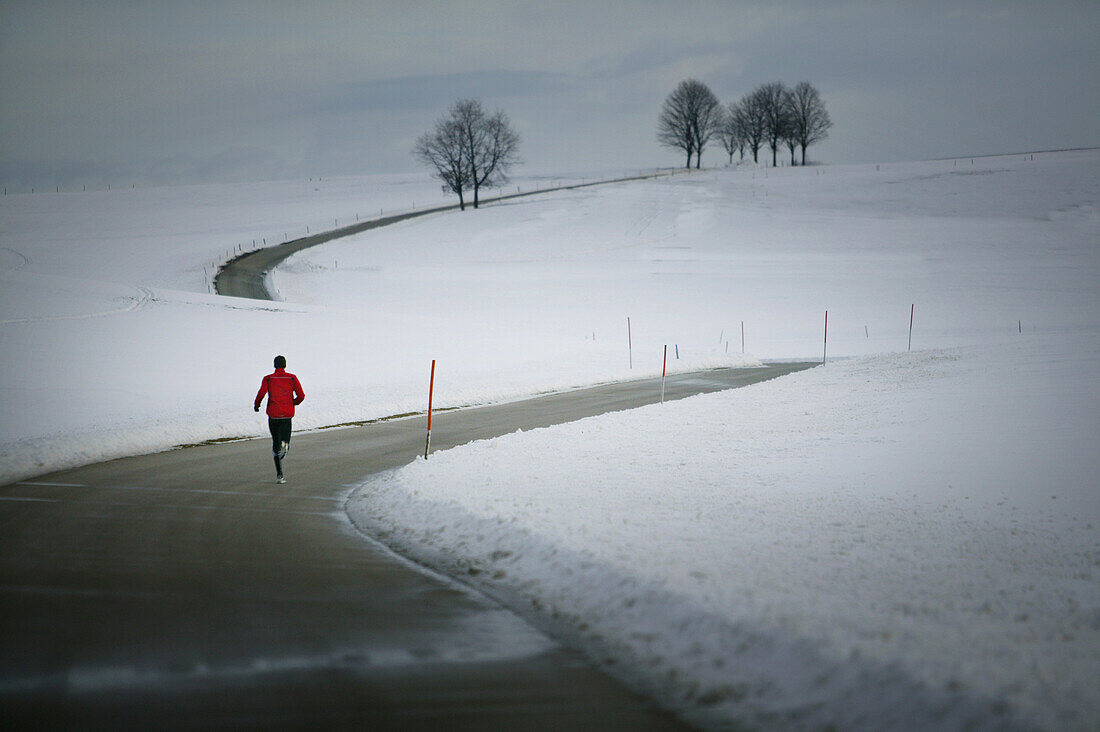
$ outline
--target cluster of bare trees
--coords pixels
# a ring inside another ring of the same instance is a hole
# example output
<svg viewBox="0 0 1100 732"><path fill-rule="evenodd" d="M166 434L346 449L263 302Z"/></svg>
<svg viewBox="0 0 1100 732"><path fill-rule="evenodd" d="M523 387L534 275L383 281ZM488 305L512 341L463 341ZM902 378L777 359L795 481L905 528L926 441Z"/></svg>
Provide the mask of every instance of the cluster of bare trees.
<svg viewBox="0 0 1100 732"><path fill-rule="evenodd" d="M507 116L501 111L487 115L479 100L467 99L456 102L445 117L440 119L433 130L422 135L415 144L413 154L427 165L433 168L446 189L458 195L461 210L465 210L465 194L472 191L474 208L478 208L480 188L499 186L506 178L508 169L518 161L517 155L519 136L512 128Z"/></svg>
<svg viewBox="0 0 1100 732"><path fill-rule="evenodd" d="M758 162L759 151L766 146L772 153L772 165L776 166L779 147L785 146L790 150L792 166L796 164L795 151L801 147L801 164L806 165L806 148L826 138L832 123L818 90L809 82L802 82L791 89L779 82L765 84L725 107L706 85L693 78L681 82L666 99L659 116L657 138L662 145L686 152L688 168L694 154L696 167L701 167L701 155L707 144L715 139L719 140L732 161L736 152L744 159L746 150L751 151L754 162Z"/></svg>
<svg viewBox="0 0 1100 732"><path fill-rule="evenodd" d="M784 145L790 150L792 166L796 164L795 151L801 147L801 164L806 165L806 147L826 138L832 123L817 89L805 81L790 89L778 82L763 85L725 107L706 85L692 78L681 82L665 101L659 116L657 138L662 145L683 151L686 155L686 167L690 167L694 156L696 168L701 167L701 155L710 141L719 140L732 162L738 151L743 161L747 149L757 163L761 147L771 148L773 167L777 164L778 149ZM517 153L519 136L502 110L488 115L478 100L467 99L456 102L432 130L419 137L412 152L422 162L433 169L445 188L458 196L461 210L465 210L467 193L472 193L474 208L478 207L481 188L498 186L506 180L508 169L518 161Z"/></svg>

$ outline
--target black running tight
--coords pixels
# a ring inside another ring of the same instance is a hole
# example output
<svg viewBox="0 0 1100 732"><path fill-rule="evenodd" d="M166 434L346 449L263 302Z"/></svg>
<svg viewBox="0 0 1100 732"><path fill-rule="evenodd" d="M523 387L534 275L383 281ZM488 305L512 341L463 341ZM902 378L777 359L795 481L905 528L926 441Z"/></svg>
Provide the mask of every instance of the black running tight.
<svg viewBox="0 0 1100 732"><path fill-rule="evenodd" d="M290 418L280 419L269 417L269 427L273 441L273 453L277 454L280 450L281 442L289 443L291 438L292 421Z"/></svg>

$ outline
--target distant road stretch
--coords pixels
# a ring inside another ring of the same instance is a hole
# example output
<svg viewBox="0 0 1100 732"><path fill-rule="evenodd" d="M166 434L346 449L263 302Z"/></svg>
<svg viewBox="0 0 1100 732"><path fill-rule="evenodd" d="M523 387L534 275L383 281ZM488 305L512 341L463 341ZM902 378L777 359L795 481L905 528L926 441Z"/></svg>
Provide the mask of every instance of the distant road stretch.
<svg viewBox="0 0 1100 732"><path fill-rule="evenodd" d="M299 251L337 239L355 235L368 230L379 228L410 219L441 212L460 209L458 204L454 204L388 216L335 229L243 254L226 262L215 276L214 285L216 294L262 300L275 300L264 285L265 275L286 259ZM500 196L481 200L482 205L499 201L531 196L557 191L571 190L593 186L649 179L679 174L676 170L609 180L595 181Z"/></svg>

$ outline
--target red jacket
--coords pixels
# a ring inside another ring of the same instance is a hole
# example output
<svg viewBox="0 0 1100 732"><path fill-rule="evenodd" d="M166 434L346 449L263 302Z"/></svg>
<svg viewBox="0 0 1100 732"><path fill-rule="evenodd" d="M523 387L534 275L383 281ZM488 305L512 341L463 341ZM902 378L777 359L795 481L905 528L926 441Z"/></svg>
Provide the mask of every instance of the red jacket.
<svg viewBox="0 0 1100 732"><path fill-rule="evenodd" d="M266 411L269 417L280 419L293 417L296 405L300 404L304 399L304 392L297 377L281 368L277 368L273 373L263 377L262 383L255 399L254 406L257 410L265 395L269 395Z"/></svg>

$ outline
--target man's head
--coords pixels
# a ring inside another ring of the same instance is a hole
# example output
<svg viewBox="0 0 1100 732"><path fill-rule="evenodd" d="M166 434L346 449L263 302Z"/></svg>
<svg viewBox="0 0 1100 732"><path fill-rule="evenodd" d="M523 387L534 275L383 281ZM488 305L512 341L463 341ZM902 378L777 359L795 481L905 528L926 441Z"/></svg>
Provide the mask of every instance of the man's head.
<svg viewBox="0 0 1100 732"><path fill-rule="evenodd" d="M286 369L286 360L284 356L280 355L275 357L274 362L274 367L277 369Z"/></svg>

